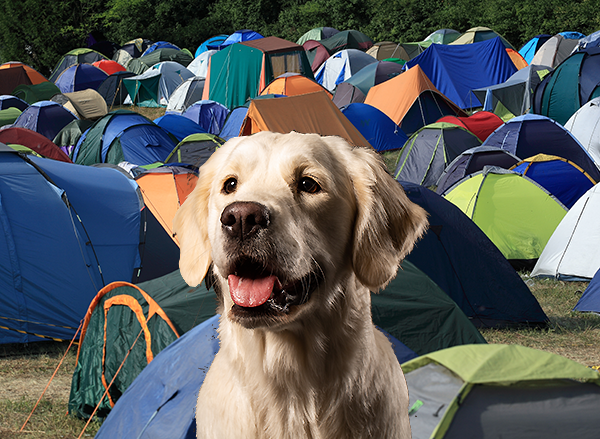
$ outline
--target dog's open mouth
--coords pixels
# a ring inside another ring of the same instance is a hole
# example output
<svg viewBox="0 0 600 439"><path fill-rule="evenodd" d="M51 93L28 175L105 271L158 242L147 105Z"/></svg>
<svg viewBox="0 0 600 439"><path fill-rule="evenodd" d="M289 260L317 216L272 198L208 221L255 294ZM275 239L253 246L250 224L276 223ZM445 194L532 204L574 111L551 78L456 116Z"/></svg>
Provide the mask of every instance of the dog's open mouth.
<svg viewBox="0 0 600 439"><path fill-rule="evenodd" d="M284 276L279 276L271 271L253 262L246 262L237 265L233 273L228 276L230 294L234 304L231 311L237 321L246 320L257 320L271 319L289 314L295 306L301 305L307 302L313 292L319 285L322 277L312 271L301 278L293 281L287 281L284 285L280 279ZM248 326L255 326L255 324L248 322Z"/></svg>

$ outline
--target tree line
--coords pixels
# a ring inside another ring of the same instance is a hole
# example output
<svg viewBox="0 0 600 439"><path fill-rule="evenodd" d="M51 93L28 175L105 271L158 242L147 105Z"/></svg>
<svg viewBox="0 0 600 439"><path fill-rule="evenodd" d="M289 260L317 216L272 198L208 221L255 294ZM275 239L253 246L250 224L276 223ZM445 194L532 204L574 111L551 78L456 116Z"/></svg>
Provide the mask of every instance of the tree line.
<svg viewBox="0 0 600 439"><path fill-rule="evenodd" d="M193 52L203 41L217 34L230 34L239 29L251 29L265 36L273 35L293 41L312 28L326 26L342 30L354 29L363 32L375 41L413 42L422 40L433 31L448 28L462 32L474 26L486 26L504 36L517 50L532 37L541 33L553 35L563 31L578 31L587 35L600 29L600 0L518 0L359 0L93 0L63 0L56 2L41 0L0 0L3 12L0 16L0 61L21 61L48 75L63 55L74 48L85 47L86 37L92 32L120 45L130 40L141 37L154 41L167 41Z"/></svg>

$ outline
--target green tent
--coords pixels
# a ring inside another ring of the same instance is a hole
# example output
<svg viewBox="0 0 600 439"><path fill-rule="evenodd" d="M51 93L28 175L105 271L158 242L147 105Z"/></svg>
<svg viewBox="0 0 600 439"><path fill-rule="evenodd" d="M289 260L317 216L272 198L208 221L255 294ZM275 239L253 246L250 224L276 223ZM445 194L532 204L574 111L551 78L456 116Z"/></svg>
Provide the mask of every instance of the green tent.
<svg viewBox="0 0 600 439"><path fill-rule="evenodd" d="M165 160L165 163L187 163L199 167L204 164L216 149L226 142L216 135L208 133L195 133L186 137L180 142L177 145Z"/></svg>
<svg viewBox="0 0 600 439"><path fill-rule="evenodd" d="M372 304L372 314L374 323L395 337L412 350L419 355L462 344L486 343L483 337L454 301L434 282L423 272L407 260L403 260L402 266L397 275L384 290L371 296Z"/></svg>
<svg viewBox="0 0 600 439"><path fill-rule="evenodd" d="M127 64L127 70L136 74L136 75L140 75L154 65L164 61L173 61L178 63L185 67L189 65L193 59L193 57L189 51L172 48L163 48L155 50L149 54L132 60Z"/></svg>
<svg viewBox="0 0 600 439"><path fill-rule="evenodd" d="M530 264L538 258L555 229L567 212L566 207L539 185L529 178L520 174L497 167L486 166L482 171L467 176L445 191L444 197L458 207L477 224L513 265Z"/></svg>
<svg viewBox="0 0 600 439"><path fill-rule="evenodd" d="M114 382L99 407L97 416L105 418L114 404L142 370L159 352L184 333L209 318L215 315L217 303L214 291L205 289L204 283L194 288L188 287L178 270L165 276L135 285L127 282L114 282L101 289L91 303L83 323L76 367L73 376L68 408L70 414L88 419L114 377ZM122 363L122 369L116 374Z"/></svg>
<svg viewBox="0 0 600 439"><path fill-rule="evenodd" d="M597 412L600 401L600 372L558 355L517 345L479 344L458 346L427 354L402 364L409 390L410 421L413 439L490 438L531 439L562 438L592 439L597 437L600 430L600 417Z"/></svg>
<svg viewBox="0 0 600 439"><path fill-rule="evenodd" d="M7 125L12 125L20 115L21 115L22 111L15 107L10 107L0 111L0 127Z"/></svg>
<svg viewBox="0 0 600 439"><path fill-rule="evenodd" d="M60 89L52 82L46 81L38 84L28 85L23 84L18 86L13 90L12 94L26 102L30 105L43 100L49 100L54 96L61 93Z"/></svg>
<svg viewBox="0 0 600 439"><path fill-rule="evenodd" d="M220 103L231 109L245 104L247 100L255 98L274 79L285 73L297 73L314 80L314 78L304 47L276 37L269 37L232 44L211 56L208 76L205 83L205 93L203 97Z"/></svg>

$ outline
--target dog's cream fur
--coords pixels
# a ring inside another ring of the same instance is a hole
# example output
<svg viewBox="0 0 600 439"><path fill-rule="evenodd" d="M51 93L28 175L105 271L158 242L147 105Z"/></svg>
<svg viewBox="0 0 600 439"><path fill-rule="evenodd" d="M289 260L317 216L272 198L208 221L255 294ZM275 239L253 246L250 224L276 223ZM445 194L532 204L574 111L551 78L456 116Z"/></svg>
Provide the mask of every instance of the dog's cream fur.
<svg viewBox="0 0 600 439"><path fill-rule="evenodd" d="M201 169L197 186L175 216L174 228L181 243L180 273L189 285L198 285L210 271L220 298L220 348L200 390L196 411L198 438L242 439L247 438L337 438L410 438L407 386L389 341L372 323L370 292L383 288L395 275L400 263L426 227L426 213L409 201L401 187L385 170L377 154L366 148L354 148L340 138L297 133L281 134L263 132L247 137L232 139L216 151ZM260 257L288 281L300 279L315 268L322 278L306 303L298 305L270 320L249 323L235 316L227 280L235 250L220 221L222 210L236 201L258 202L269 211L269 224L252 243ZM298 184L304 176L318 183L320 190L315 193L303 191ZM237 182L235 191L224 191L224 183L232 178Z"/></svg>

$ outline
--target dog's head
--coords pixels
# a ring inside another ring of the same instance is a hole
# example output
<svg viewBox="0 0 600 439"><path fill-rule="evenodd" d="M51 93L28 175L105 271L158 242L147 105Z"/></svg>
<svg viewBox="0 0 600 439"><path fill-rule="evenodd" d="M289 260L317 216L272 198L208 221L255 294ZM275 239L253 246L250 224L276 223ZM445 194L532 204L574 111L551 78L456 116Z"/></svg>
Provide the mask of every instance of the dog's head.
<svg viewBox="0 0 600 439"><path fill-rule="evenodd" d="M340 298L327 297L324 291L335 291L342 281L355 275L359 282L373 291L385 286L395 275L400 263L426 228L425 211L409 201L400 185L387 173L377 154L365 148L352 147L341 138L297 133L281 134L262 132L251 136L232 139L216 151L201 168L197 186L176 214L174 228L181 244L180 270L187 283L194 286L201 282L212 265L213 274L228 294L222 294L223 311L230 319L250 328L263 326L282 327L312 309L329 305Z"/></svg>

